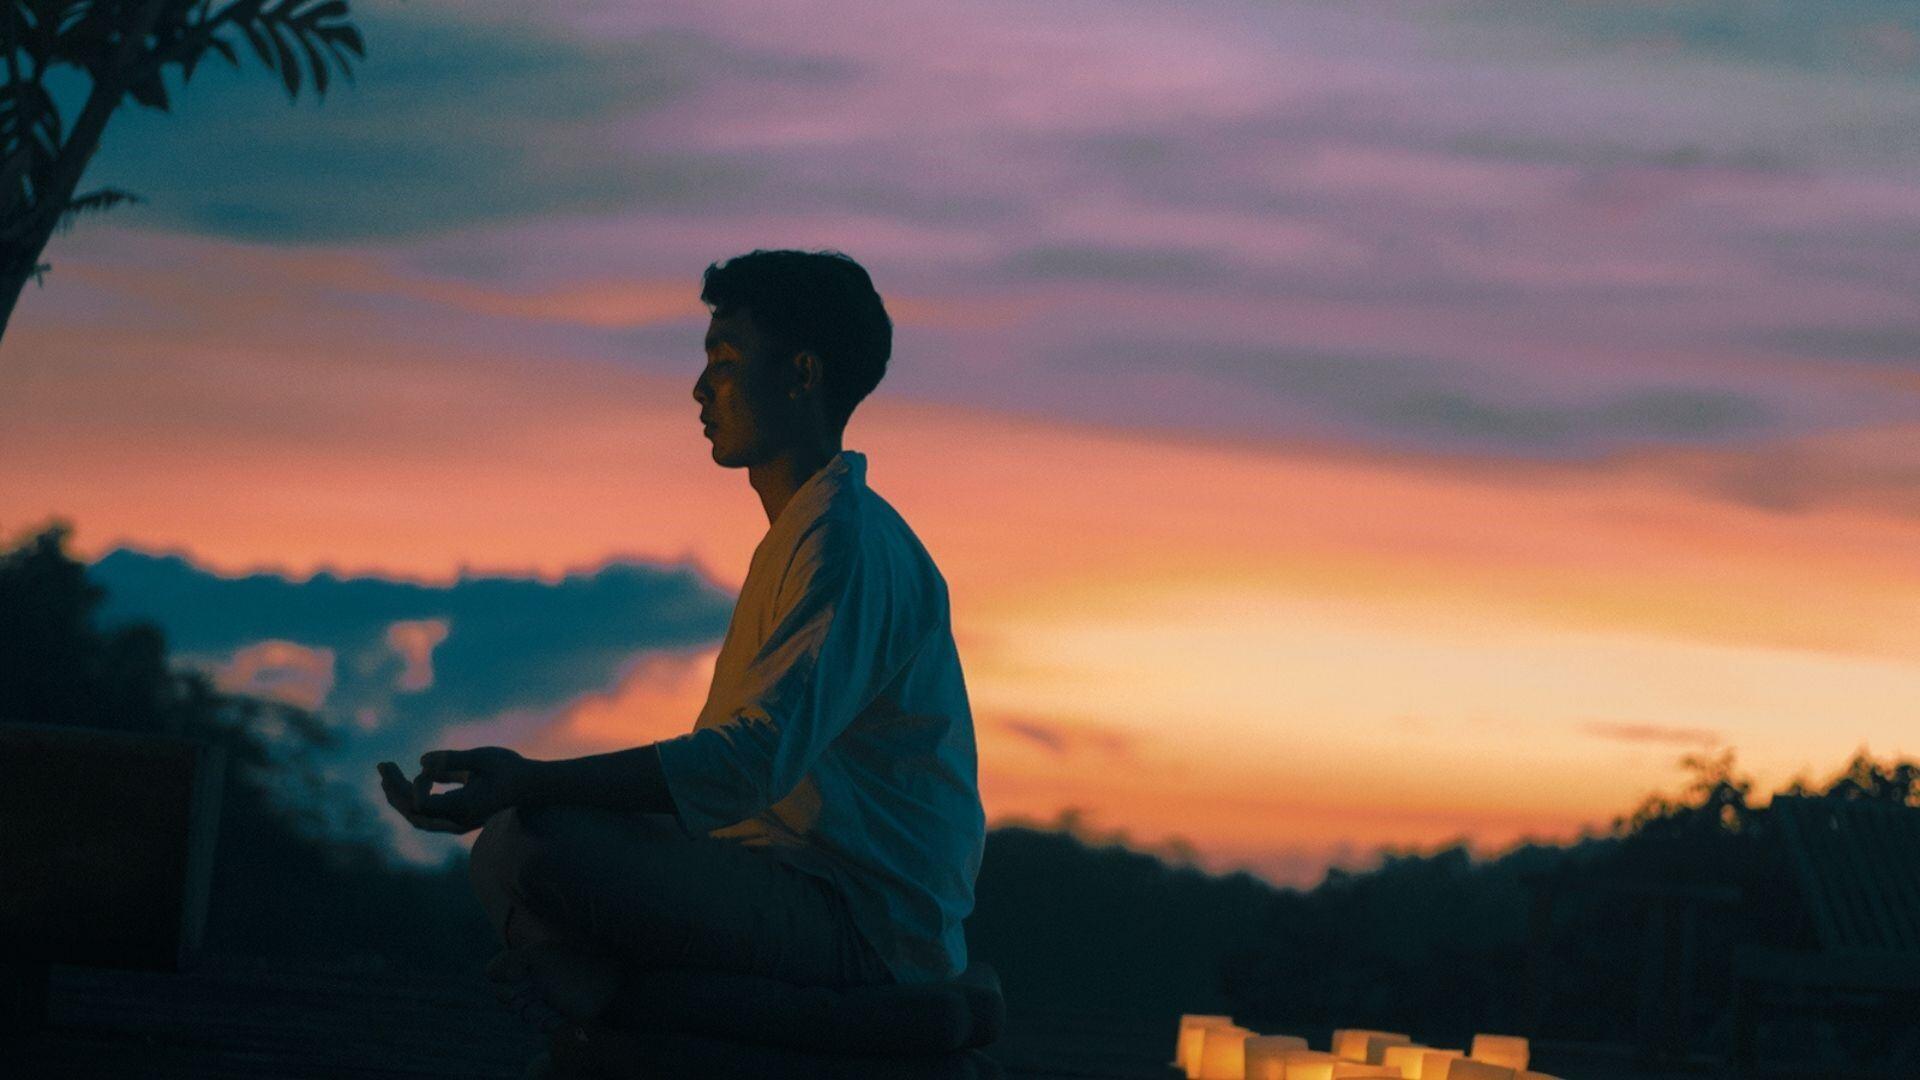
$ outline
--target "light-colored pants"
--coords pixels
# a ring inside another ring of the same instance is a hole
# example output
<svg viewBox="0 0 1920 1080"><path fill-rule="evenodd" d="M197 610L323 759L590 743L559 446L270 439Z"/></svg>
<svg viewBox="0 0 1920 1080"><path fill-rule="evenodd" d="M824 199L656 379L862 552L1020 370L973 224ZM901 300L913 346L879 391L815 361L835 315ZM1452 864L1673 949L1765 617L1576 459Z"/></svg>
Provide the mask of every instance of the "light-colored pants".
<svg viewBox="0 0 1920 1080"><path fill-rule="evenodd" d="M845 900L831 882L799 870L762 851L725 839L687 837L672 815L614 811L575 805L501 810L488 821L472 847L471 881L486 913L508 949L550 940L651 968L691 968L763 975L795 984L843 987L893 982L882 960L855 926Z"/></svg>

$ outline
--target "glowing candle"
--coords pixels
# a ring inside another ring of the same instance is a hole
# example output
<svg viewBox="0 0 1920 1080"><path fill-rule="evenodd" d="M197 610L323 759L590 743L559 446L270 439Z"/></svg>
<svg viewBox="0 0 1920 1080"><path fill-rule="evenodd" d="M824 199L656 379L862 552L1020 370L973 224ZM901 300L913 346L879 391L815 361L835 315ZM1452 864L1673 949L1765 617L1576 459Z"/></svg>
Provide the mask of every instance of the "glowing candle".
<svg viewBox="0 0 1920 1080"><path fill-rule="evenodd" d="M1448 1049L1446 1050L1429 1050L1421 1054L1413 1072L1403 1074L1415 1077L1419 1080L1447 1080L1449 1062L1465 1057L1462 1051Z"/></svg>
<svg viewBox="0 0 1920 1080"><path fill-rule="evenodd" d="M1284 1080L1285 1060L1283 1056L1287 1051L1307 1051L1307 1041L1300 1037L1280 1035L1253 1035L1244 1040L1243 1047L1245 1063L1244 1074L1245 1080Z"/></svg>
<svg viewBox="0 0 1920 1080"><path fill-rule="evenodd" d="M1200 1029L1218 1024L1232 1025L1232 1019L1228 1016L1205 1014L1183 1014L1181 1018L1174 1059L1170 1064L1181 1069L1191 1078L1198 1069L1197 1053Z"/></svg>
<svg viewBox="0 0 1920 1080"><path fill-rule="evenodd" d="M1333 1058L1328 1060L1293 1061L1288 1063L1284 1080L1397 1080L1399 1072L1389 1070L1386 1066Z"/></svg>
<svg viewBox="0 0 1920 1080"><path fill-rule="evenodd" d="M1423 1055L1433 1048L1417 1044L1406 1043L1384 1047L1381 1063L1395 1070L1399 1076L1413 1080L1420 1080L1421 1074L1420 1065Z"/></svg>
<svg viewBox="0 0 1920 1080"><path fill-rule="evenodd" d="M1468 1057L1446 1059L1447 1070L1438 1080L1516 1080L1517 1071L1509 1067Z"/></svg>
<svg viewBox="0 0 1920 1080"><path fill-rule="evenodd" d="M1505 1067L1518 1071L1527 1070L1530 1054L1528 1040L1524 1037L1488 1034L1475 1034L1468 1057Z"/></svg>
<svg viewBox="0 0 1920 1080"><path fill-rule="evenodd" d="M1406 1035L1374 1032L1367 1034L1360 1047L1365 1062L1376 1065L1383 1064L1385 1051L1394 1046L1408 1045L1410 1041Z"/></svg>
<svg viewBox="0 0 1920 1080"><path fill-rule="evenodd" d="M1335 1055L1352 1061L1376 1064L1382 1063L1385 1046L1407 1044L1412 1040L1405 1034L1363 1029L1339 1029L1333 1033L1331 1049Z"/></svg>
<svg viewBox="0 0 1920 1080"><path fill-rule="evenodd" d="M1249 1029L1234 1025L1215 1025L1204 1028L1200 1037L1200 1068L1194 1080L1243 1080L1245 1072L1244 1041L1256 1033Z"/></svg>
<svg viewBox="0 0 1920 1080"><path fill-rule="evenodd" d="M1250 1058L1246 1075L1249 1080L1284 1080L1288 1077L1298 1077L1303 1074L1295 1070L1304 1065L1320 1062L1335 1062L1339 1060L1330 1053L1303 1048L1287 1049L1264 1055L1256 1062Z"/></svg>

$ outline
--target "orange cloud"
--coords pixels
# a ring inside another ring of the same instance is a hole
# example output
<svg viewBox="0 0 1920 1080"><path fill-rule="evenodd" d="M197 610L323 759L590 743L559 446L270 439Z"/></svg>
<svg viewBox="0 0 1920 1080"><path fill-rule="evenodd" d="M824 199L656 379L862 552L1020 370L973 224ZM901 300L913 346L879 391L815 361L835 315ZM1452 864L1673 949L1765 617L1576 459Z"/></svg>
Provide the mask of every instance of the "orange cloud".
<svg viewBox="0 0 1920 1080"><path fill-rule="evenodd" d="M999 717L991 723L999 731L1017 737L1055 756L1092 752L1113 760L1125 760L1131 756L1131 739L1123 733L1078 725L1063 725L1040 717ZM976 716L976 727L981 726Z"/></svg>
<svg viewBox="0 0 1920 1080"><path fill-rule="evenodd" d="M610 328L631 328L705 315L696 286L683 278L592 277L507 288L423 275L374 250L316 246L245 245L173 233L132 229L115 244L116 229L105 229L62 243L67 257L58 264L63 290L77 284L106 295L97 310L119 314L127 323L174 315L207 299L207 281L218 281L224 326L284 333L294 325L326 319L329 341L355 329L313 302L320 295L332 301L413 299L461 312ZM169 263L197 267L192 277L148 269ZM139 263L114 260L115 247L141 250Z"/></svg>
<svg viewBox="0 0 1920 1080"><path fill-rule="evenodd" d="M1724 741L1724 735L1711 729L1679 727L1664 725L1595 721L1584 725L1583 730L1597 737L1625 742L1655 743L1680 747L1711 747Z"/></svg>
<svg viewBox="0 0 1920 1080"><path fill-rule="evenodd" d="M647 652L640 655L621 672L616 687L604 693L583 694L556 710L509 710L486 720L451 725L436 736L435 747L457 748L484 745L506 745L531 758L560 758L616 751L691 731L707 696L718 652L716 647L704 650Z"/></svg>
<svg viewBox="0 0 1920 1080"><path fill-rule="evenodd" d="M570 746L594 748L594 752L622 749L690 732L706 701L718 655L718 648L695 652L655 652L645 654L623 673L618 689L611 694L587 697L571 706L559 724L557 735Z"/></svg>

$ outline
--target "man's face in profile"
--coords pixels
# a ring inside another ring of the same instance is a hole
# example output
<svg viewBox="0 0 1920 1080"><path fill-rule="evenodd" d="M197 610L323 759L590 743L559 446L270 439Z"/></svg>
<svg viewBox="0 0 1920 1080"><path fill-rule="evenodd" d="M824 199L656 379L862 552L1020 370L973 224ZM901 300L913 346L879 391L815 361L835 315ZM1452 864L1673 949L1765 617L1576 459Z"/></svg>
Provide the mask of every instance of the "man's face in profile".
<svg viewBox="0 0 1920 1080"><path fill-rule="evenodd" d="M789 441L794 417L788 392L794 380L773 355L771 344L761 335L747 308L735 308L723 316L713 315L705 339L706 364L694 387L694 398L700 403L705 437L711 441L714 460L725 467L744 467L765 460Z"/></svg>

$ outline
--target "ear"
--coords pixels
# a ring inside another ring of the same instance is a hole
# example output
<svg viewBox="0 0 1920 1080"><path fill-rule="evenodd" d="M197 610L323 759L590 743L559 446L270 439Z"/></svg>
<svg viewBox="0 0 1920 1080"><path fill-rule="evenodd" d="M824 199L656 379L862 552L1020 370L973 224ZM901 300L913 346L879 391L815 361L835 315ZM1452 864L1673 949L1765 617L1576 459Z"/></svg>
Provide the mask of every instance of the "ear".
<svg viewBox="0 0 1920 1080"><path fill-rule="evenodd" d="M802 350L795 354L793 360L796 371L796 385L790 390L789 397L797 397L804 393L818 393L823 385L824 374L823 363L817 353L810 350Z"/></svg>

